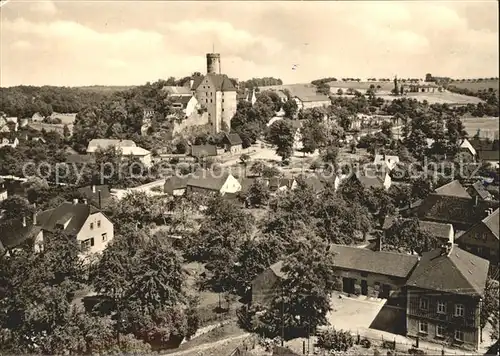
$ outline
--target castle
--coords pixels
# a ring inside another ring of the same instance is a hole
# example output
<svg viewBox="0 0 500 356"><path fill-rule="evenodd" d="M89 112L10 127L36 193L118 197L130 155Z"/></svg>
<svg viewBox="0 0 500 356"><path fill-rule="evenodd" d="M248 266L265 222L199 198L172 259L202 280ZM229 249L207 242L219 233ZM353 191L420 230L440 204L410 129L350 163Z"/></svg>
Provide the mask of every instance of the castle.
<svg viewBox="0 0 500 356"><path fill-rule="evenodd" d="M179 101L194 97L196 102L196 106L205 111L208 115L208 123L213 134L223 131L229 132L232 118L236 112L237 104L237 89L227 75L221 73L221 58L219 53L209 53L206 55L207 63L207 75L194 76L182 87L165 87L172 99Z"/></svg>

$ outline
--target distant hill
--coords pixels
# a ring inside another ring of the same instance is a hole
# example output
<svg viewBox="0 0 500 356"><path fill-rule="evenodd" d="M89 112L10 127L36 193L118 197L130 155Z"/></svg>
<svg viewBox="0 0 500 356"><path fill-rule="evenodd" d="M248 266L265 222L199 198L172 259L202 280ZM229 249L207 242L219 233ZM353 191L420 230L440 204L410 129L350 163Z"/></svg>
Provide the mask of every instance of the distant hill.
<svg viewBox="0 0 500 356"><path fill-rule="evenodd" d="M133 88L137 86L109 86L95 85L93 86L86 86L76 87L74 88L78 89L91 92L100 93L113 93L115 92L128 90Z"/></svg>
<svg viewBox="0 0 500 356"><path fill-rule="evenodd" d="M488 90L491 88L498 93L499 89L500 79L488 79L486 80L480 80L482 81L476 80L471 81L465 80L455 80L449 83L449 86L453 86L457 88L463 89L467 89L473 92L477 92L481 90L483 91Z"/></svg>

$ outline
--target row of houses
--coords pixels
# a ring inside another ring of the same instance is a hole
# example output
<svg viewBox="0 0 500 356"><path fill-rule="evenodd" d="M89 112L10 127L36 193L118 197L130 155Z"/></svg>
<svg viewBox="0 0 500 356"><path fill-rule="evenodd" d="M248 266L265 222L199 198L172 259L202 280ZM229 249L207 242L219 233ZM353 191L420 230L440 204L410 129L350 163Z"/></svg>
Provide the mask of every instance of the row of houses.
<svg viewBox="0 0 500 356"><path fill-rule="evenodd" d="M31 246L37 251L43 249L44 244L49 243L51 234L60 232L75 238L82 247L81 257L86 258L102 252L114 236L114 224L101 210L110 200L111 196L107 186L89 186L76 189L83 198L63 203L54 208L39 212L35 212L32 216L24 216L6 221L0 219L0 254L8 254L23 246Z"/></svg>

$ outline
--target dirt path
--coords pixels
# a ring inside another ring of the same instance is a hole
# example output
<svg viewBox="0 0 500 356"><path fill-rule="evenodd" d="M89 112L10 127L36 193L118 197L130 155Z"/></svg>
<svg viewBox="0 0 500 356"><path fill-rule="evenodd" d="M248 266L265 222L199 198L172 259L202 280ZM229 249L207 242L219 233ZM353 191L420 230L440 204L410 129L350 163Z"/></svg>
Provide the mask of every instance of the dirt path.
<svg viewBox="0 0 500 356"><path fill-rule="evenodd" d="M162 355L169 356L193 355L197 354L195 353L201 351L202 351L215 347L223 345L225 343L232 341L249 337L250 335L249 333L245 333L243 334L229 337L224 339L209 343L206 343L189 349L176 352L172 353L166 353Z"/></svg>

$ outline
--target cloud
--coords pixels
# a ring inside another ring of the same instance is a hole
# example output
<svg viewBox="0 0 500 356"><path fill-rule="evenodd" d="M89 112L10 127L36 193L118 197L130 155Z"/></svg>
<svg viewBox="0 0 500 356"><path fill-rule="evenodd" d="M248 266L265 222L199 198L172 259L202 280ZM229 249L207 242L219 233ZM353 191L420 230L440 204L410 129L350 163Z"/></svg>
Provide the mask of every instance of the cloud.
<svg viewBox="0 0 500 356"><path fill-rule="evenodd" d="M29 4L32 4L31 10L36 13L42 14L43 15L55 15L58 11L58 10L56 6L53 1L47 0L38 0Z"/></svg>

